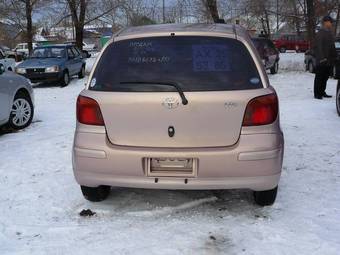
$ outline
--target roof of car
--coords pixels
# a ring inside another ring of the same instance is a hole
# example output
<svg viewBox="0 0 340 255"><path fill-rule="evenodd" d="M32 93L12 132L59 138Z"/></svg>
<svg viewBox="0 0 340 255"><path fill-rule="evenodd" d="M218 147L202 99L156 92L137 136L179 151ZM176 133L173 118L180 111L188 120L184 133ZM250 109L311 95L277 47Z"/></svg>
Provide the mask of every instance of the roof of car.
<svg viewBox="0 0 340 255"><path fill-rule="evenodd" d="M140 34L157 33L165 33L188 32L203 32L220 33L233 34L236 36L248 36L248 32L243 28L239 26L235 25L223 24L163 24L159 25L152 25L140 26L130 27L123 29L114 36L131 36Z"/></svg>
<svg viewBox="0 0 340 255"><path fill-rule="evenodd" d="M74 45L68 44L52 44L50 45L43 45L36 47L39 48L45 48L58 47L62 48L63 47L71 47Z"/></svg>

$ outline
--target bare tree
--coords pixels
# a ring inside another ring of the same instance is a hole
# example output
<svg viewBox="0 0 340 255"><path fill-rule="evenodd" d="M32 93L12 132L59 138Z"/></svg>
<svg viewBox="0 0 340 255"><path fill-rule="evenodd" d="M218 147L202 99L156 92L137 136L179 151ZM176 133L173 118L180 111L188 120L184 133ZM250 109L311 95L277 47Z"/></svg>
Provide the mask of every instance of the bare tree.
<svg viewBox="0 0 340 255"><path fill-rule="evenodd" d="M85 25L89 24L112 12L118 5L119 1L110 1L111 4L109 8L105 9L104 10L100 9L101 1L87 0L66 0L71 16L76 38L76 46L81 50L83 46L83 41L84 29ZM90 16L88 15L88 11L91 6L93 11Z"/></svg>
<svg viewBox="0 0 340 255"><path fill-rule="evenodd" d="M214 23L218 23L220 19L218 11L217 2L217 0L203 0L205 5L211 16L214 22Z"/></svg>
<svg viewBox="0 0 340 255"><path fill-rule="evenodd" d="M315 11L314 0L306 0L307 12L307 19L306 21L307 25L308 39L311 45L313 44L315 36L316 24Z"/></svg>
<svg viewBox="0 0 340 255"><path fill-rule="evenodd" d="M32 53L33 47L33 42L34 28L32 19L33 13L36 7L43 4L43 2L39 0L3 0L2 4L5 11L4 11L3 15L5 15L7 20L12 24L19 27L25 36L25 40L28 44L29 55Z"/></svg>

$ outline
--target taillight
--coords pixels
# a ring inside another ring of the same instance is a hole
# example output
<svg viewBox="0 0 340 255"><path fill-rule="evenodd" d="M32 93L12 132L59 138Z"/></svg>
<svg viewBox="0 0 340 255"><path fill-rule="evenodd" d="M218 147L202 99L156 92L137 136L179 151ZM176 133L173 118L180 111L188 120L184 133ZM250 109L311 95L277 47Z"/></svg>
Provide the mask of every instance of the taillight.
<svg viewBox="0 0 340 255"><path fill-rule="evenodd" d="M243 126L252 126L267 125L272 123L277 119L278 111L278 99L276 93L258 97L251 100L248 104L246 109L244 118L243 122Z"/></svg>
<svg viewBox="0 0 340 255"><path fill-rule="evenodd" d="M104 122L99 105L98 104L94 99L86 97L79 95L77 101L77 119L80 123L88 125L104 126Z"/></svg>

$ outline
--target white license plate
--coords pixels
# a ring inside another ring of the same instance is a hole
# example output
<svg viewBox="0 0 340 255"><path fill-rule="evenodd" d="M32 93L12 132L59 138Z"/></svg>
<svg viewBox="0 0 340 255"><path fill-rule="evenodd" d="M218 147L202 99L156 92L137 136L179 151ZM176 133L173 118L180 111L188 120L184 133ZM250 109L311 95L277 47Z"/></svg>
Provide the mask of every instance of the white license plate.
<svg viewBox="0 0 340 255"><path fill-rule="evenodd" d="M195 177L197 172L197 159L189 158L149 158L148 161L148 176L157 176L162 177L160 176L179 177Z"/></svg>

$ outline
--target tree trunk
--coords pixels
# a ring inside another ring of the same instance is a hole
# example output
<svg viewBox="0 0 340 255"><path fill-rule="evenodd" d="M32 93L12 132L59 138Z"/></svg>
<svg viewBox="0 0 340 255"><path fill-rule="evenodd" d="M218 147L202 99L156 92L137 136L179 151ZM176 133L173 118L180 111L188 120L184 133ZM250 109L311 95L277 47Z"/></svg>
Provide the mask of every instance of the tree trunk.
<svg viewBox="0 0 340 255"><path fill-rule="evenodd" d="M219 23L220 20L217 6L217 1L215 0L205 0L206 2L207 9L208 9L214 22L215 23Z"/></svg>
<svg viewBox="0 0 340 255"><path fill-rule="evenodd" d="M267 10L265 10L265 15L267 30L267 38L271 38L271 32L269 20L269 16Z"/></svg>
<svg viewBox="0 0 340 255"><path fill-rule="evenodd" d="M84 26L80 24L76 25L75 24L75 29L76 41L76 45L78 49L82 50L83 46L83 34Z"/></svg>
<svg viewBox="0 0 340 255"><path fill-rule="evenodd" d="M314 0L306 0L307 8L307 23L308 39L310 43L311 47L313 46L315 37L315 30L316 26L315 17Z"/></svg>
<svg viewBox="0 0 340 255"><path fill-rule="evenodd" d="M32 17L32 7L31 0L25 0L26 22L27 20L26 28L27 32L26 35L26 39L28 46L29 55L31 55L33 48L33 34Z"/></svg>
<svg viewBox="0 0 340 255"><path fill-rule="evenodd" d="M74 0L68 0L68 2L71 14L74 27L76 36L76 45L81 51L83 47L83 33L85 21L85 17L87 4L86 0L78 0L80 1ZM78 6L79 8L79 15L78 12Z"/></svg>
<svg viewBox="0 0 340 255"><path fill-rule="evenodd" d="M295 27L297 35L300 36L301 34L301 23L299 17L299 9L298 11L296 0L294 0L292 1L294 12L294 17L295 15L294 19Z"/></svg>

